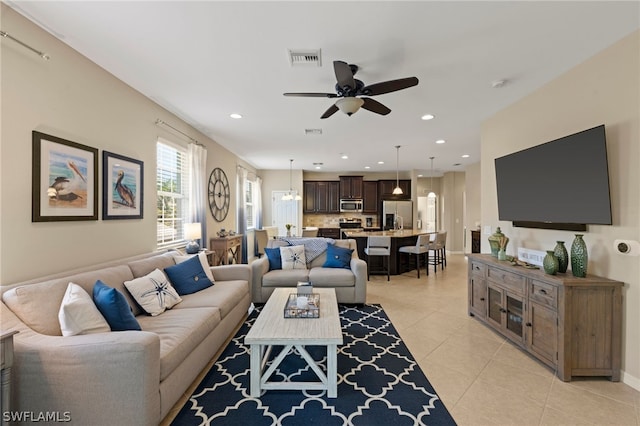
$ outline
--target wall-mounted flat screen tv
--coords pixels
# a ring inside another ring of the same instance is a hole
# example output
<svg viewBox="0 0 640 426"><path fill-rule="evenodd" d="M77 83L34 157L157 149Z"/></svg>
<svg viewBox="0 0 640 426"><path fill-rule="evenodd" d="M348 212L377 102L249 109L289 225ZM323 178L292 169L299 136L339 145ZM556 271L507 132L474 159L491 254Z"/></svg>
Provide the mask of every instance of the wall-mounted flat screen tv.
<svg viewBox="0 0 640 426"><path fill-rule="evenodd" d="M554 229L563 229L586 230L586 224L612 225L612 221L605 130L604 124L596 127L495 159L499 220L513 221L515 226L538 227Z"/></svg>

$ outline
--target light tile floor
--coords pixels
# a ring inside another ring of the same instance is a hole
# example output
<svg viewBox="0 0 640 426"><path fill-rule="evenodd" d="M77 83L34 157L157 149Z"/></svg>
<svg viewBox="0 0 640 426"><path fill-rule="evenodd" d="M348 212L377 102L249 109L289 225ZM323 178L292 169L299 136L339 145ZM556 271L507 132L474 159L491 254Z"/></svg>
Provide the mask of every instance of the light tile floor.
<svg viewBox="0 0 640 426"><path fill-rule="evenodd" d="M381 304L429 380L459 425L595 425L640 426L640 392L620 382L614 383L605 378L584 378L565 383L556 378L553 371L526 354L484 325L467 315L467 265L465 255L448 253L448 266L434 274L432 265L428 277L422 273L418 280L415 271L392 277L388 283L385 276L372 275L368 285L367 302ZM202 377L203 373L161 424L168 426Z"/></svg>
<svg viewBox="0 0 640 426"><path fill-rule="evenodd" d="M434 274L432 265L428 278L422 273L418 280L415 271L392 277L388 283L385 276L372 276L368 286L367 303L380 303L441 398L459 425L619 425L640 426L640 393L624 383L614 383L605 378L582 378L566 383L559 380L551 369L540 363L467 314L467 265L465 257L459 253L447 256L448 266Z"/></svg>

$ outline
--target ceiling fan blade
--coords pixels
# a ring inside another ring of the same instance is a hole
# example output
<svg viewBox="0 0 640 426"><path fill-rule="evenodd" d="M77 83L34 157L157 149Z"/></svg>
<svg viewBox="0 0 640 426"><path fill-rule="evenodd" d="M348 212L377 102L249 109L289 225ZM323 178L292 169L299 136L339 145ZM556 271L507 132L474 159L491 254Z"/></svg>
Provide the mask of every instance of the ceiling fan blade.
<svg viewBox="0 0 640 426"><path fill-rule="evenodd" d="M362 94L369 96L379 95L404 89L417 85L419 81L417 77L410 77L406 78L394 80L377 83L367 86L362 89Z"/></svg>
<svg viewBox="0 0 640 426"><path fill-rule="evenodd" d="M391 111L389 108L377 101L371 98L361 98L364 102L361 107L365 109L381 115L388 115Z"/></svg>
<svg viewBox="0 0 640 426"><path fill-rule="evenodd" d="M356 85L354 78L353 73L350 67L346 62L342 61L333 61L335 74L339 87L343 88L347 87L350 89L355 89Z"/></svg>
<svg viewBox="0 0 640 426"><path fill-rule="evenodd" d="M285 93L282 95L286 96L297 97L315 97L330 98L334 98L338 97L338 95L334 93Z"/></svg>
<svg viewBox="0 0 640 426"><path fill-rule="evenodd" d="M324 119L329 117L339 110L339 108L334 104L330 107L329 107L321 117L321 119Z"/></svg>

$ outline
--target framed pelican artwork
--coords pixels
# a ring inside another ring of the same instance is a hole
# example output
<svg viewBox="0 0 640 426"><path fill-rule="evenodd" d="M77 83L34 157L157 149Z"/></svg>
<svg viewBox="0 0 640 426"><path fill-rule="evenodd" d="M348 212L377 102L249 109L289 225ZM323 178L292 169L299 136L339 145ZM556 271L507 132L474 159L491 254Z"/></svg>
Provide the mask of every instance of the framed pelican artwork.
<svg viewBox="0 0 640 426"><path fill-rule="evenodd" d="M144 162L106 151L103 151L103 199L102 208L103 212L102 216L103 220L118 219L139 219L143 218L143 163Z"/></svg>
<svg viewBox="0 0 640 426"><path fill-rule="evenodd" d="M32 222L98 220L98 149L39 132L33 130L32 135Z"/></svg>

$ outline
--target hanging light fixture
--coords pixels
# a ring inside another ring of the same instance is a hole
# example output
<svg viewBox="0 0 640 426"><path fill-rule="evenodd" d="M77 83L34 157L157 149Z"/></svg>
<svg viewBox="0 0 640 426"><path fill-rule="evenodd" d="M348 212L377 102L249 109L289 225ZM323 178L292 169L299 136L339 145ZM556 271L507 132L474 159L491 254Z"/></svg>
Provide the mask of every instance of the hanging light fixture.
<svg viewBox="0 0 640 426"><path fill-rule="evenodd" d="M433 161L435 157L431 156L433 157L430 157L431 163L431 176L430 181L431 179L430 186L430 191L427 196L429 198L435 198L436 196L435 192L433 190Z"/></svg>
<svg viewBox="0 0 640 426"><path fill-rule="evenodd" d="M290 158L290 186L289 191L287 194L283 195L282 200L284 201L288 201L293 200L298 201L302 200L302 197L298 194L294 195L292 185L292 164L294 160Z"/></svg>
<svg viewBox="0 0 640 426"><path fill-rule="evenodd" d="M395 146L395 147L397 151L396 178L396 187L391 194L395 195L399 195L403 194L403 190L400 188L399 183L399 153L400 145Z"/></svg>

